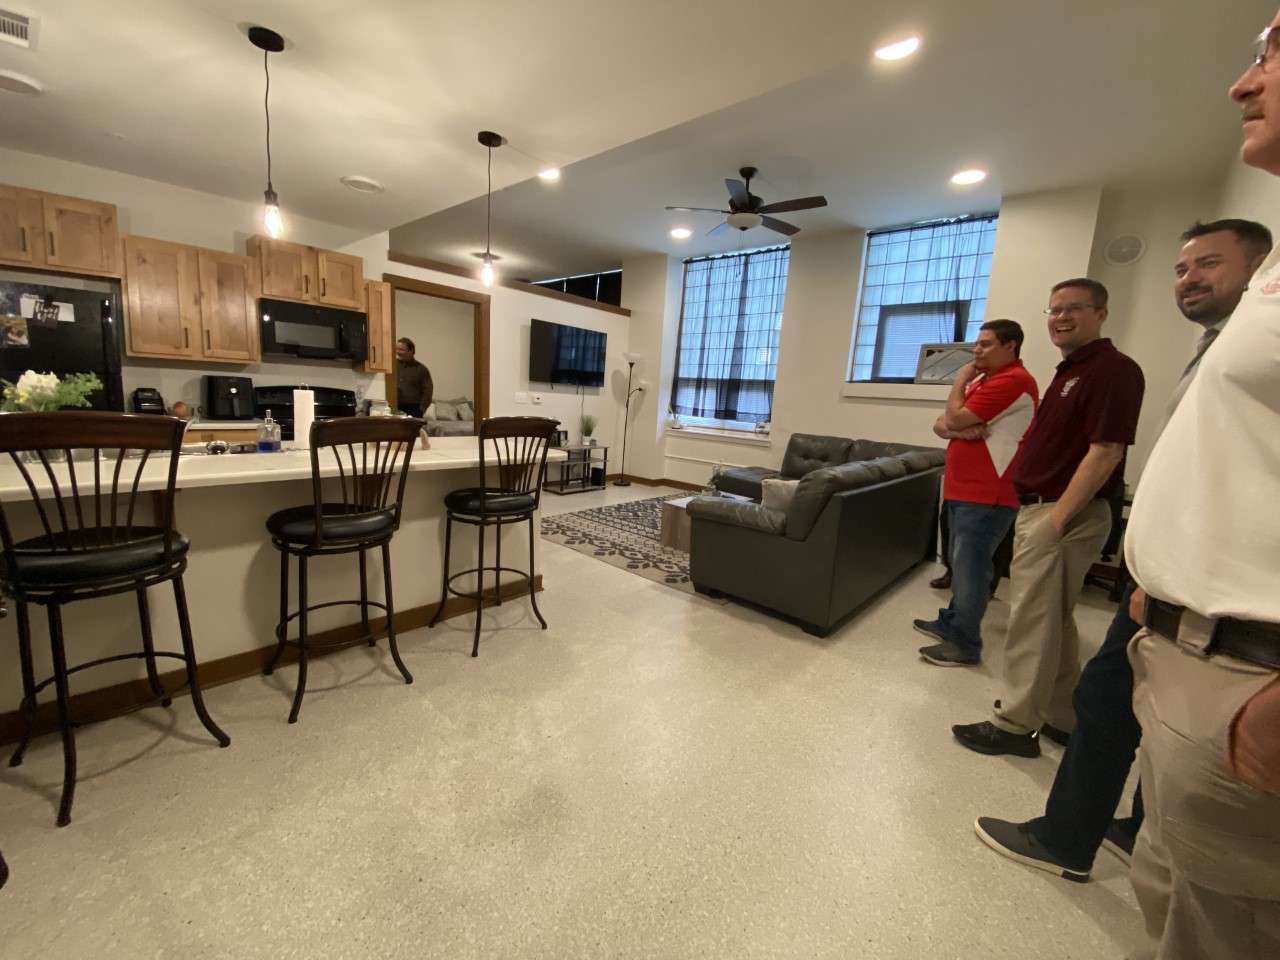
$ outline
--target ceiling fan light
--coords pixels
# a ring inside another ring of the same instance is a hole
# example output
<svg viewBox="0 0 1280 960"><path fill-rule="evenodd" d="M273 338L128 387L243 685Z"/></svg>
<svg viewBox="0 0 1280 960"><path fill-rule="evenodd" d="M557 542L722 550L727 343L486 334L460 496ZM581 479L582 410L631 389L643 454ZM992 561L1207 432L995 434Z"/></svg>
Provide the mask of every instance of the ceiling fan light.
<svg viewBox="0 0 1280 960"><path fill-rule="evenodd" d="M672 239L679 240L684 240L690 238L692 234L692 230L684 226L678 226L671 229L669 234Z"/></svg>
<svg viewBox="0 0 1280 960"><path fill-rule="evenodd" d="M762 219L759 214L747 212L736 212L731 214L727 218L727 223L731 226L741 230L746 230L751 229L760 225Z"/></svg>
<svg viewBox="0 0 1280 960"><path fill-rule="evenodd" d="M955 185L964 186L974 185L981 182L987 178L987 171L976 168L962 169L956 173L950 178L950 182Z"/></svg>
<svg viewBox="0 0 1280 960"><path fill-rule="evenodd" d="M920 37L914 35L902 40L877 48L874 55L879 59L886 61L894 61L903 59L915 53L918 49L921 42Z"/></svg>

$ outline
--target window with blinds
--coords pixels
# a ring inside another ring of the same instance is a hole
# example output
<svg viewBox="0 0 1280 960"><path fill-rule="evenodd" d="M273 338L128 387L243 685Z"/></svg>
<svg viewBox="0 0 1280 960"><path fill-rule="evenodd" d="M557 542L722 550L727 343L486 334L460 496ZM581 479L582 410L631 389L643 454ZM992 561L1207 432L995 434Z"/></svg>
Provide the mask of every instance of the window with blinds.
<svg viewBox="0 0 1280 960"><path fill-rule="evenodd" d="M721 424L753 424L770 420L790 251L784 246L685 261L682 305L671 407L683 417Z"/></svg>
<svg viewBox="0 0 1280 960"><path fill-rule="evenodd" d="M860 296L849 380L854 381L910 381L915 377L921 344L973 341L984 319L998 217L993 215L869 232L863 282Z"/></svg>

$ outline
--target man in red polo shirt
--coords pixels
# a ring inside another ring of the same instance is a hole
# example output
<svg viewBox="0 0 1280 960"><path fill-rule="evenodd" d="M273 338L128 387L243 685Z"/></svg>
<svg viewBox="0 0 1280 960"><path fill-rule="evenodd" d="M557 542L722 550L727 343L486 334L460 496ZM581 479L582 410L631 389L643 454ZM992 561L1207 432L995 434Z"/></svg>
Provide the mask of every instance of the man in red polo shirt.
<svg viewBox="0 0 1280 960"><path fill-rule="evenodd" d="M1049 338L1064 356L1019 450L1013 478L1022 505L1016 523L1012 576L1013 600L1005 646L1002 694L989 721L953 726L953 736L967 748L989 755L1040 756L1039 731L1043 728L1064 740L1076 724L1071 698L1080 673L1079 640L1072 612L1089 568L1098 557L1112 526L1109 502L1123 487L1126 448L1134 441L1145 381L1138 365L1099 335L1107 313L1108 291L1093 279L1075 278L1054 285L1047 310Z"/></svg>
<svg viewBox="0 0 1280 960"><path fill-rule="evenodd" d="M994 554L1014 522L1020 504L1010 476L1018 445L1032 420L1038 398L1037 383L1018 358L1025 334L1015 320L999 319L982 324L975 346L974 361L957 372L945 413L935 422L934 433L949 440L944 477L944 510L948 511L953 597L949 607L940 610L936 620L914 620L914 629L938 641L919 650L922 659L937 666L966 666L979 664L982 650L981 625L990 596Z"/></svg>

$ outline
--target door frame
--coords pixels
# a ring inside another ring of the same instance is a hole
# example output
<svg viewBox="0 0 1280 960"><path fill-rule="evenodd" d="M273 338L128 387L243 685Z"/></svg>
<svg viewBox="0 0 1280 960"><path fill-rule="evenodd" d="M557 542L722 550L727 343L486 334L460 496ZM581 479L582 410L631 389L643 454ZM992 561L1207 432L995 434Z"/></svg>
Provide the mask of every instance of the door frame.
<svg viewBox="0 0 1280 960"><path fill-rule="evenodd" d="M382 279L391 286L390 320L393 346L397 339L395 292L401 290L471 304L473 308L473 398L477 430L480 422L490 416L490 324L491 295L388 273L384 273ZM394 397L396 388L394 363L391 372L385 375L387 397Z"/></svg>

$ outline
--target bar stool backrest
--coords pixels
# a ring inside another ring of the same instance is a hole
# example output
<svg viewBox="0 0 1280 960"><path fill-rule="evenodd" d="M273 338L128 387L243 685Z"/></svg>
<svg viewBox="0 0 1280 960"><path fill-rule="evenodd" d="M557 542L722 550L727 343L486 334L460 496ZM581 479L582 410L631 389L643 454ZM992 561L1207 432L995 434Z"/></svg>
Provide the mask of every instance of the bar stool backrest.
<svg viewBox="0 0 1280 960"><path fill-rule="evenodd" d="M88 553L155 537L158 528L163 538L165 560L174 553L173 504L184 422L174 417L91 411L63 411L46 413L0 413L0 464L7 458L16 466L38 515L42 531L40 544L23 550L44 553ZM15 561L15 539L4 504L0 501L0 538L3 542L6 576L19 568ZM144 470L151 461L160 465L145 479L154 497L153 523L135 523ZM168 452L168 462L154 455Z"/></svg>
<svg viewBox="0 0 1280 960"><path fill-rule="evenodd" d="M543 478L550 440L559 426L559 421L547 418L531 417L494 417L481 421L478 435L480 464L480 505L483 513L486 491L493 489L487 485L488 466L496 466L501 493L507 494L532 495L535 510L539 503Z"/></svg>
<svg viewBox="0 0 1280 960"><path fill-rule="evenodd" d="M330 520L391 512L398 529L410 458L423 423L421 419L400 417L346 417L314 422L310 432L313 496L317 547L324 539L324 508L342 507L340 514L328 513ZM322 467L336 463L338 475L329 479L331 485L340 488L340 502L336 496L326 499L323 494Z"/></svg>

